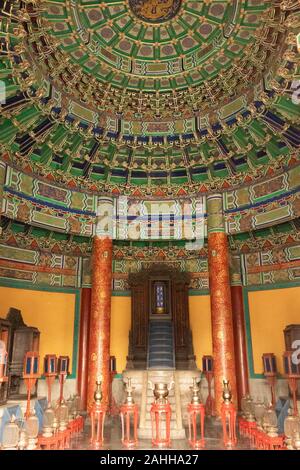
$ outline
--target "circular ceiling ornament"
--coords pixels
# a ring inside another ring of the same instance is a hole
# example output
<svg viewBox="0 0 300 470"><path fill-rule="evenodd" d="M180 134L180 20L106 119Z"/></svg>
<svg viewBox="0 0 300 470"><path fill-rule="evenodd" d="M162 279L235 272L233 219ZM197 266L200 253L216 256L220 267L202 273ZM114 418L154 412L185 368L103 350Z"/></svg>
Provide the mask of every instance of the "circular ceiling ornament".
<svg viewBox="0 0 300 470"><path fill-rule="evenodd" d="M129 4L130 8L135 15L141 20L150 23L162 23L170 20L176 16L181 6L182 0L129 0Z"/></svg>
<svg viewBox="0 0 300 470"><path fill-rule="evenodd" d="M158 24L138 20L126 0L47 0L47 8L41 11L28 5L25 9L31 19L29 24L16 27L15 19L8 20L8 28L2 31L7 51L12 51L2 60L1 79L6 80L10 101L0 107L4 117L0 134L0 147L5 146L13 165L70 187L117 194L158 197L174 194L181 196L242 186L299 161L299 127L296 119L297 111L291 100L288 84L297 73L296 54L297 49L296 36L287 25L288 14L279 16L264 0L182 0L176 17ZM15 0L18 6L23 0Z"/></svg>

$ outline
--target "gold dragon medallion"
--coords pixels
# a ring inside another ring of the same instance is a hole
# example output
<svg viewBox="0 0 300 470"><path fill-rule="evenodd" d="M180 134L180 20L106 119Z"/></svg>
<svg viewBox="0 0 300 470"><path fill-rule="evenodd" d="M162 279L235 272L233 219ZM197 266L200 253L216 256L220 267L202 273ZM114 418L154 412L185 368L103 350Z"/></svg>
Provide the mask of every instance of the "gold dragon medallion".
<svg viewBox="0 0 300 470"><path fill-rule="evenodd" d="M170 20L177 14L180 8L181 4L181 0L129 0L129 4L131 9L137 17L144 21L154 23L158 23Z"/></svg>

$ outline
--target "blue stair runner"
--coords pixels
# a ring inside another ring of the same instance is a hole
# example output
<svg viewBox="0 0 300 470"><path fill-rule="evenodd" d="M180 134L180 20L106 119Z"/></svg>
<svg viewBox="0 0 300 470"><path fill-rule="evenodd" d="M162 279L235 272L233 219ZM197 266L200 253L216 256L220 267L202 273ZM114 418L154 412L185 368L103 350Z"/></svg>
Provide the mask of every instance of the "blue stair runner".
<svg viewBox="0 0 300 470"><path fill-rule="evenodd" d="M148 369L175 369L174 358L173 326L171 321L162 321L151 321L149 327L149 335L148 358Z"/></svg>

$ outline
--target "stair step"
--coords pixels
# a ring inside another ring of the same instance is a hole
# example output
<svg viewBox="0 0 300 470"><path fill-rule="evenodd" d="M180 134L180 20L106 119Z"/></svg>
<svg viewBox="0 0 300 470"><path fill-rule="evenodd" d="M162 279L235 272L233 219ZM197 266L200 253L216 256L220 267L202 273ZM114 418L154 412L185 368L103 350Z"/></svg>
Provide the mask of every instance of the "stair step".
<svg viewBox="0 0 300 470"><path fill-rule="evenodd" d="M168 362L170 360L173 362L172 360L173 356L169 357L171 356L166 355L162 355L159 357L158 358L156 354L155 356L150 358L149 356L149 362L151 362L152 358L155 362L156 361L160 359L163 361L161 362Z"/></svg>
<svg viewBox="0 0 300 470"><path fill-rule="evenodd" d="M151 356L155 356L155 358L158 354L159 355L163 358L167 359L169 356L172 360L173 356L173 355L174 354L169 351L163 351L155 350L151 352Z"/></svg>
<svg viewBox="0 0 300 470"><path fill-rule="evenodd" d="M156 357L154 356L149 360L149 364L151 367L151 364L164 364L173 365L173 362L172 357L162 357L158 355Z"/></svg>
<svg viewBox="0 0 300 470"><path fill-rule="evenodd" d="M163 360L156 360L152 359L154 360L149 361L149 365L150 369L152 367L156 368L156 370L158 370L157 367L160 366L160 368L169 367L167 368L171 367L172 369L173 365L173 362L170 360L167 361Z"/></svg>
<svg viewBox="0 0 300 470"><path fill-rule="evenodd" d="M150 328L150 332L159 332L172 333L172 327L168 328L164 327L159 327L161 328L156 327L158 328Z"/></svg>
<svg viewBox="0 0 300 470"><path fill-rule="evenodd" d="M150 338L149 346L151 346L153 344L159 344L164 345L166 343L168 345L172 345L173 343L172 338L159 337L158 335L153 338Z"/></svg>
<svg viewBox="0 0 300 470"><path fill-rule="evenodd" d="M149 348L149 353L153 351L154 352L161 352L163 354L168 353L173 355L173 349L172 345L167 345L168 347L169 348L161 349L159 344L155 344L153 350L152 348L152 344Z"/></svg>
<svg viewBox="0 0 300 470"><path fill-rule="evenodd" d="M167 342L168 344L172 344L173 342L173 338L169 337L162 336L158 335L155 335L149 339L149 345L151 345L153 341L153 343L162 343Z"/></svg>
<svg viewBox="0 0 300 470"><path fill-rule="evenodd" d="M154 354L154 353L158 354L156 353L167 354L172 354L173 356L173 352L168 349L160 349L160 347L152 347L149 352L149 353Z"/></svg>
<svg viewBox="0 0 300 470"><path fill-rule="evenodd" d="M156 338L151 338L150 341L149 346L152 346L153 344L162 345L168 345L168 346L173 344L173 341L171 339L167 338L166 338L154 337Z"/></svg>
<svg viewBox="0 0 300 470"><path fill-rule="evenodd" d="M153 361L155 362L159 361L163 362L167 362L171 361L173 364L173 356L168 354L164 355L158 354L156 353L152 355L150 359L149 357L149 362Z"/></svg>
<svg viewBox="0 0 300 470"><path fill-rule="evenodd" d="M162 326L158 327L160 326L155 327L151 326L153 327L150 327L150 331L164 331L168 332L172 331L172 326L168 327Z"/></svg>
<svg viewBox="0 0 300 470"><path fill-rule="evenodd" d="M153 327L149 329L151 330L149 331L154 332L158 331L169 332L167 333L172 332L172 328L170 327Z"/></svg>
<svg viewBox="0 0 300 470"><path fill-rule="evenodd" d="M157 356L157 358L153 357L149 361L149 366L154 365L154 366L158 365L162 365L164 364L170 366L174 365L173 364L172 358L168 357L165 357Z"/></svg>
<svg viewBox="0 0 300 470"><path fill-rule="evenodd" d="M173 366L173 362L171 360L167 361L165 361L160 359L154 360L156 359L151 359L149 362L149 367L159 367L157 366L163 367L163 366L167 367L171 367Z"/></svg>
<svg viewBox="0 0 300 470"><path fill-rule="evenodd" d="M170 321L170 324L160 324L163 322L151 322L150 325L150 329L155 330L155 329L158 330L164 329L168 330L172 329L172 325Z"/></svg>
<svg viewBox="0 0 300 470"><path fill-rule="evenodd" d="M168 347L173 349L173 341L166 339L153 339L152 339L150 344L149 342L149 348L151 348L151 346L155 346Z"/></svg>
<svg viewBox="0 0 300 470"><path fill-rule="evenodd" d="M170 358L172 362L173 356L174 355L169 352L165 351L166 352L158 351L152 351L151 356L154 358L152 359L157 359L159 357L163 360L168 361Z"/></svg>
<svg viewBox="0 0 300 470"><path fill-rule="evenodd" d="M168 337L172 336L173 333L172 330L168 331L164 330L150 330L150 334L153 335L163 335Z"/></svg>
<svg viewBox="0 0 300 470"><path fill-rule="evenodd" d="M164 322L158 321L151 321L149 325L149 333L148 356L148 368L167 369L174 369L174 356L173 352L174 348L173 331L173 326L171 321L162 321ZM161 383L161 376L159 380Z"/></svg>
<svg viewBox="0 0 300 470"><path fill-rule="evenodd" d="M150 369L157 370L163 368L166 370L173 370L173 364L170 362L167 363L158 361L153 361L155 362L150 362L149 367Z"/></svg>
<svg viewBox="0 0 300 470"><path fill-rule="evenodd" d="M165 366L165 365L161 367L156 365L153 365L148 367L148 370L159 370L163 369L167 371L171 371L174 370L174 366L173 365L171 366Z"/></svg>
<svg viewBox="0 0 300 470"><path fill-rule="evenodd" d="M164 345L166 343L168 345L172 345L173 343L173 342L171 338L159 337L159 335L156 336L150 339L150 341L149 345L151 346L153 344L159 344Z"/></svg>
<svg viewBox="0 0 300 470"><path fill-rule="evenodd" d="M149 364L148 366L148 370L154 370L152 371L159 370L172 371L174 370L174 364L162 364L156 363L154 364Z"/></svg>

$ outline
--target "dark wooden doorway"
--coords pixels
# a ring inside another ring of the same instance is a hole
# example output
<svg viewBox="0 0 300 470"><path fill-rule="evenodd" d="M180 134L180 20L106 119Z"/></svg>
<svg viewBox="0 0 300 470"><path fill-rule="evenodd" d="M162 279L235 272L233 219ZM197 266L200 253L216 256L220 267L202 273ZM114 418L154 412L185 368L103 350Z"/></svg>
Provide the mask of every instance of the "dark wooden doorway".
<svg viewBox="0 0 300 470"><path fill-rule="evenodd" d="M166 337L162 335L161 350L167 349L166 342L172 349L158 365L162 364L161 368L173 368L180 370L196 369L195 357L193 349L192 334L190 328L189 316L188 293L189 278L187 274L163 265L156 265L152 268L143 270L138 273L130 274L129 279L132 296L131 330L129 336L129 351L127 359L127 369L146 369L154 366L154 362L149 359L149 349L152 331L159 330L159 322L161 322L161 330L165 332ZM172 334L173 340L169 342L170 330L170 323L172 327ZM170 354L172 353L174 358L172 367ZM159 345L157 341L155 346L159 352Z"/></svg>

